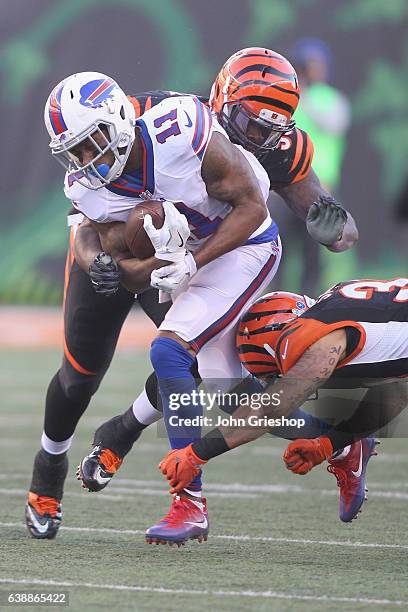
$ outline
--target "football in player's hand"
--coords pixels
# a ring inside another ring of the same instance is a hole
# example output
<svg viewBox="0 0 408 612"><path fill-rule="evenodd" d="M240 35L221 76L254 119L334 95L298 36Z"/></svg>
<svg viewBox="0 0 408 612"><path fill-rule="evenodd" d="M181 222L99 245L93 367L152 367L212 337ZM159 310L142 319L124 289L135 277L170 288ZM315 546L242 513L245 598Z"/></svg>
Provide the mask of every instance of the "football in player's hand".
<svg viewBox="0 0 408 612"><path fill-rule="evenodd" d="M150 200L137 205L130 214L126 223L125 230L125 240L128 248L134 257L141 259L145 259L154 255L154 248L144 228L144 218L147 214L151 215L153 224L158 229L162 228L164 221L164 210L161 202Z"/></svg>

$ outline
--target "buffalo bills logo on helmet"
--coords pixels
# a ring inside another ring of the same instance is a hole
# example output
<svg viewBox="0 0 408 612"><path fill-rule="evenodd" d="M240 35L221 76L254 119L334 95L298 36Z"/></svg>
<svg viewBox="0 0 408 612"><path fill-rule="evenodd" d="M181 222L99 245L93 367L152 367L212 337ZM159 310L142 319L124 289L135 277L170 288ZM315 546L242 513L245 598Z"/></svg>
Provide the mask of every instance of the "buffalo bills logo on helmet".
<svg viewBox="0 0 408 612"><path fill-rule="evenodd" d="M99 108L106 99L110 97L112 90L116 87L116 83L111 79L99 79L90 81L81 87L80 92L81 96L80 100L80 104L92 108Z"/></svg>

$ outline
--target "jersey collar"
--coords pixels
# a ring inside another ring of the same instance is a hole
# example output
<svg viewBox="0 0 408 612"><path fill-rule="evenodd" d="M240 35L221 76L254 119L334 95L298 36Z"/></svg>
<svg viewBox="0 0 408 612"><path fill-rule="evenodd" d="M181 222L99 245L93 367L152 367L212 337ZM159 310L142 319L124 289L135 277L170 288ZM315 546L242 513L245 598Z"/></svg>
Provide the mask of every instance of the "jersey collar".
<svg viewBox="0 0 408 612"><path fill-rule="evenodd" d="M143 120L139 119L136 123L140 130L140 140L142 147L142 166L135 171L122 175L117 179L105 187L110 191L119 195L130 197L139 197L144 199L148 199L152 197L155 189L154 170L154 158L153 145L149 134L146 125Z"/></svg>

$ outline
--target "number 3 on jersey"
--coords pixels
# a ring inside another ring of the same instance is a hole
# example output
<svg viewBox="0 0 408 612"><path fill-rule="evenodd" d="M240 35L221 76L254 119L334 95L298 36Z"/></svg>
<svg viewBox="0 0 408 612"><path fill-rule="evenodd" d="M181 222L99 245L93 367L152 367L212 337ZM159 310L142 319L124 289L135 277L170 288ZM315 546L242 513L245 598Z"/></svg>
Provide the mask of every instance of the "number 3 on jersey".
<svg viewBox="0 0 408 612"><path fill-rule="evenodd" d="M374 292L390 292L394 290L398 287L402 287L395 296L393 302L408 302L408 278L397 278L389 281L371 280L362 280L349 283L343 286L340 290L340 292L344 297L361 300L363 299L367 300L372 298Z"/></svg>
<svg viewBox="0 0 408 612"><path fill-rule="evenodd" d="M168 138L172 136L178 136L181 132L177 120L177 109L173 109L166 114L159 117L154 120L154 127L159 128L166 122L171 121L171 125L163 131L156 135L156 140L161 144L165 143Z"/></svg>

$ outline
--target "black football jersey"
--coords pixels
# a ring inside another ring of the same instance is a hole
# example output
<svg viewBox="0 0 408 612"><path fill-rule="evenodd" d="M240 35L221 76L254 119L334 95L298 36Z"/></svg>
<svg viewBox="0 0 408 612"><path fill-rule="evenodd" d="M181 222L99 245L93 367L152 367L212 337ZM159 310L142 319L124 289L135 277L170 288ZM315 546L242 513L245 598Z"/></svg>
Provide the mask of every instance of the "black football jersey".
<svg viewBox="0 0 408 612"><path fill-rule="evenodd" d="M338 365L333 376L337 379L381 379L408 376L408 277L389 280L379 280L363 279L339 283L320 296L315 304L298 318L284 327L276 344L276 358L281 373L287 372L310 346L322 337L337 329L345 328L347 335L346 356Z"/></svg>

